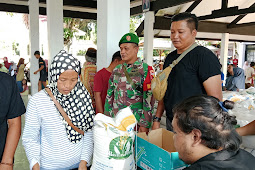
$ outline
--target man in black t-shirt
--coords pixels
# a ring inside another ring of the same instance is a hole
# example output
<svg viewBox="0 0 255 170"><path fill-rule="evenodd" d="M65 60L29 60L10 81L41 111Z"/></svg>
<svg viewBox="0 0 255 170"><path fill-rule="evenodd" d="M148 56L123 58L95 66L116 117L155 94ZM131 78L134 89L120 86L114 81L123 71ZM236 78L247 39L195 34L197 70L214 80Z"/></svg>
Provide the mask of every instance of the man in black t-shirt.
<svg viewBox="0 0 255 170"><path fill-rule="evenodd" d="M153 124L152 129L157 129L160 125L160 119L162 115L164 110L166 110L167 121L166 125L168 130L172 130L171 121L172 123L173 115L172 110L174 106L186 98L192 96L202 94L206 94L217 98L222 100L221 79L220 63L217 58L210 50L206 48L201 46L197 46L197 47L184 56L184 57L172 70L168 78L168 84L164 99L161 101L159 101L158 108L155 116L153 120ZM187 13L181 13L173 16L171 26L171 38L172 42L176 49L167 56L164 65L164 69L167 67L195 42L195 38L197 33L198 21L197 17L193 14Z"/></svg>
<svg viewBox="0 0 255 170"><path fill-rule="evenodd" d="M39 72L40 72L40 77L38 83L38 90L39 92L42 88L42 84L43 85L45 89L46 85L47 75L46 69L46 65L44 60L40 57L40 53L39 51L35 51L34 54L34 55L38 60L39 58L39 69L33 73L36 74Z"/></svg>
<svg viewBox="0 0 255 170"><path fill-rule="evenodd" d="M5 73L0 72L0 169L12 169L13 167L13 163L14 155L21 133L21 115L26 112L25 111L25 107L20 95L19 91L15 81L12 77Z"/></svg>

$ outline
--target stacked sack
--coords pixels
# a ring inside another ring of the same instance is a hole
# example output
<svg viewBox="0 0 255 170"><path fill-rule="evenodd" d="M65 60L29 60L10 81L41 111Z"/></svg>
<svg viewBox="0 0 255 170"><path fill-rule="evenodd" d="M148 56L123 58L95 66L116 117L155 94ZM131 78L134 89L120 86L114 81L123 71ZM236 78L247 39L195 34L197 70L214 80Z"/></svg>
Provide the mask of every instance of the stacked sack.
<svg viewBox="0 0 255 170"><path fill-rule="evenodd" d="M128 106L127 108L120 110L117 114L115 118L111 118L100 113L96 114L94 121L95 121L94 132L94 152L93 159L92 170L135 170L135 162L134 158L133 147L135 135L134 128L136 124L136 120L130 108Z"/></svg>

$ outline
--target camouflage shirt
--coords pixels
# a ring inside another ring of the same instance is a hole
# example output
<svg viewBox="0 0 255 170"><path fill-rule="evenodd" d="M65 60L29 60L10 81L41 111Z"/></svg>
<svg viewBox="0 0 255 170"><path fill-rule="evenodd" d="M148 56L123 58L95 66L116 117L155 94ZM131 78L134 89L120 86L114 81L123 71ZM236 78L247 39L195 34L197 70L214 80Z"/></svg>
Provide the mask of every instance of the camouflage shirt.
<svg viewBox="0 0 255 170"><path fill-rule="evenodd" d="M150 128L152 124L152 115L153 113L155 100L153 99L151 90L144 90L143 85L144 87L144 81L150 72L148 69L148 64L142 62L139 58L135 63L131 64L127 64L119 65L114 69L111 76L109 80L109 85L106 98L105 107L105 114L109 116L114 117L120 109L130 106L137 120L139 125L143 127ZM124 71L123 67L126 67L127 72L132 80L135 84L135 87L130 84L127 79Z"/></svg>

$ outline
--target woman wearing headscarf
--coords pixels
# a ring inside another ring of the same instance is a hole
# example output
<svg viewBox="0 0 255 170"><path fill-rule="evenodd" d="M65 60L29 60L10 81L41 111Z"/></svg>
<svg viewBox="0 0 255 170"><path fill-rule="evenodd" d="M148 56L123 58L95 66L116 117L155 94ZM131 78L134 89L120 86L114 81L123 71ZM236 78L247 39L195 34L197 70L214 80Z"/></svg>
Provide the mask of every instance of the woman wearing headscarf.
<svg viewBox="0 0 255 170"><path fill-rule="evenodd" d="M50 82L46 89L42 90L34 95L29 102L26 114L26 119L23 137L23 143L30 165L30 169L53 170L53 169L62 170L79 168L80 169L86 169L91 163L93 148L93 135L92 131L94 114L89 93L80 81L78 74L80 71L80 65L78 60L71 55L62 50L54 58L51 64L50 71ZM56 99L63 109L74 126L83 131L85 135L83 135L78 132L71 126L69 124L57 108L52 99ZM51 94L55 98L50 98Z"/></svg>
<svg viewBox="0 0 255 170"><path fill-rule="evenodd" d="M229 65L228 66L227 72L228 70L228 72L225 86L226 90L231 91L239 91L241 89L245 89L245 79L244 70L240 68L236 67L235 67L231 64Z"/></svg>
<svg viewBox="0 0 255 170"><path fill-rule="evenodd" d="M20 59L17 66L17 70L16 81L18 86L19 92L22 92L23 91L22 82L23 78L24 80L24 72L25 66L28 64L24 64L24 58L20 58Z"/></svg>

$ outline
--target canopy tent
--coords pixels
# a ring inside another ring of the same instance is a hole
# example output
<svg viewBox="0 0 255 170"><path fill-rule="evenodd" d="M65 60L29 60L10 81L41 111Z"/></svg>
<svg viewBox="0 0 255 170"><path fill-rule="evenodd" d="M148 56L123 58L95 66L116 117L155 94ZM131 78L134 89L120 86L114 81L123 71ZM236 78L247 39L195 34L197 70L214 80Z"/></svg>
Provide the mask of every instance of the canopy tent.
<svg viewBox="0 0 255 170"><path fill-rule="evenodd" d="M255 0L193 0L174 0L172 1L158 0L151 2L151 8L150 10L155 12L154 37L165 37L169 38L170 34L170 23L171 17L175 14L183 12L189 12L193 13L197 15L200 21L199 23L197 39L214 40L221 40L221 35L217 33L230 33L229 39L235 41L246 41L255 42ZM139 36L144 36L144 23L143 21L136 31ZM141 12L140 10L135 11L131 9L133 15Z"/></svg>
<svg viewBox="0 0 255 170"><path fill-rule="evenodd" d="M63 11L64 17L78 18L85 19L91 19L96 20L97 18L97 0L63 0L63 6L64 4ZM0 0L0 11L10 12L25 13L29 13L28 4L28 0ZM42 15L46 15L46 0L39 0L39 14ZM142 4L141 0L130 0L130 8L132 9Z"/></svg>

